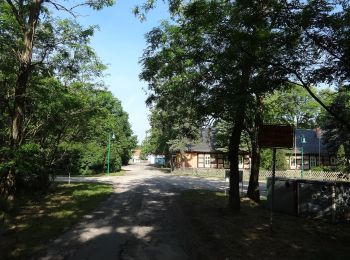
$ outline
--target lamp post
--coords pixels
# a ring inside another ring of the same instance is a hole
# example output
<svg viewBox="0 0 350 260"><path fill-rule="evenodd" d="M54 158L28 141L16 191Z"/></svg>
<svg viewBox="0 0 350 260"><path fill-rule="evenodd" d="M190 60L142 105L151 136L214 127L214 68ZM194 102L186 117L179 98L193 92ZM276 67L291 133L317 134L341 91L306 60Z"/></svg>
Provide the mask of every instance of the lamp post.
<svg viewBox="0 0 350 260"><path fill-rule="evenodd" d="M302 166L301 171L301 178L305 177L304 176L304 157L303 159L304 155L304 151L303 147L306 142L304 135L302 135L301 138L301 152L302 160L301 164L302 162L301 168Z"/></svg>
<svg viewBox="0 0 350 260"><path fill-rule="evenodd" d="M107 162L107 175L111 174L110 173L110 155L111 139L113 139L114 141L115 137L114 132L111 136L111 133L109 133L108 138L108 147Z"/></svg>

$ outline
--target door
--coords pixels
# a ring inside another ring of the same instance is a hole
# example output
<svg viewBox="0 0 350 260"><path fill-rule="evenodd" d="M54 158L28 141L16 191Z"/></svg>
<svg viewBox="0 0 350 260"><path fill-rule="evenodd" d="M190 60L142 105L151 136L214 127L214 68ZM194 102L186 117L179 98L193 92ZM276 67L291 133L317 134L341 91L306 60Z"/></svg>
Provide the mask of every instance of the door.
<svg viewBox="0 0 350 260"><path fill-rule="evenodd" d="M203 167L208 168L212 167L211 166L211 158L210 154L205 154L205 166Z"/></svg>

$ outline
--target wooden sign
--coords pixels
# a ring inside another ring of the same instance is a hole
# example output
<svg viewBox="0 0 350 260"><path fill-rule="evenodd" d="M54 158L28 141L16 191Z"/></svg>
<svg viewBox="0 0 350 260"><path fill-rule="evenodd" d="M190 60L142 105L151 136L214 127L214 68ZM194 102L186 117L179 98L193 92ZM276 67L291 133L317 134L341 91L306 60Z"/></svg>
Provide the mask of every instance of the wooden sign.
<svg viewBox="0 0 350 260"><path fill-rule="evenodd" d="M269 148L293 148L294 132L294 126L290 125L264 125L260 127L258 135L258 142L260 146L260 147Z"/></svg>

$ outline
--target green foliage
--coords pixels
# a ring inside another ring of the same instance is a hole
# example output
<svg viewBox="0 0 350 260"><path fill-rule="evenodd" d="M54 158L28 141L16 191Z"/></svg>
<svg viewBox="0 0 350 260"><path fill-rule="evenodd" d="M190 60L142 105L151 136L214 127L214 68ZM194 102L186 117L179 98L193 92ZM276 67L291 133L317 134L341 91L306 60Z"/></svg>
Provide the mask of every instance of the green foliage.
<svg viewBox="0 0 350 260"><path fill-rule="evenodd" d="M45 165L44 155L40 148L38 144L34 143L26 143L19 148L16 152L15 157L16 162L15 163L18 173L16 177L17 179L17 190L25 190L34 191L44 187L48 187L49 179L48 173L44 171Z"/></svg>
<svg viewBox="0 0 350 260"><path fill-rule="evenodd" d="M272 151L269 149L261 149L261 158L260 167L265 170L271 170L272 168Z"/></svg>
<svg viewBox="0 0 350 260"><path fill-rule="evenodd" d="M103 165L105 162L105 158L107 154L106 151L105 147L101 147L100 145L95 142L92 142L85 145L84 146L84 151L81 151L80 166L80 174L87 175L103 171Z"/></svg>
<svg viewBox="0 0 350 260"><path fill-rule="evenodd" d="M317 126L317 122L320 112L321 107L307 92L305 89L300 86L296 85L290 85L280 90L274 91L272 95L267 96L264 103L265 109L264 111L265 123L276 124L295 124L299 128L313 128ZM314 87L311 89L315 91Z"/></svg>
<svg viewBox="0 0 350 260"><path fill-rule="evenodd" d="M108 137L113 132L117 138L111 144L111 170L116 171L120 170L122 164L126 164L131 156L131 151L136 144L136 138L132 133L127 114L123 109L119 100L106 90L102 81L106 67L100 60L89 44L97 26L83 26L74 20L56 17L50 11L51 1L21 1L0 1L0 172L0 194L5 190L6 177L10 172L16 176L17 190L28 189L32 190L45 189L49 186L49 176L57 174L89 174L106 171L106 161ZM82 3L95 9L112 5L114 1L110 0L97 0ZM19 114L17 126L18 138L14 139L13 117L19 111L23 111ZM28 22L36 18L32 40L25 37L33 26ZM28 57L28 61L23 62L23 56ZM23 79L19 86L19 79Z"/></svg>
<svg viewBox="0 0 350 260"><path fill-rule="evenodd" d="M261 149L261 161L260 165L262 169L271 171L272 169L272 150L270 149ZM276 170L283 171L288 169L288 167L286 159L286 154L284 150L278 149L277 148L276 155Z"/></svg>
<svg viewBox="0 0 350 260"><path fill-rule="evenodd" d="M142 144L141 155L144 159L149 154L164 154L169 161L170 157L170 154L175 151L184 151L188 145L198 139L199 131L200 127L196 121L188 117L187 109L177 107L176 111L169 108L164 109L157 105L155 108L151 109L150 122L151 128Z"/></svg>
<svg viewBox="0 0 350 260"><path fill-rule="evenodd" d="M327 114L323 114L321 127L325 130L323 134L324 138L323 139L325 143L334 153L338 152L338 165L339 169L347 173L350 173L350 129L345 125L337 120L333 117ZM335 95L333 99L330 107L334 112L338 114L344 118L350 119L350 90L346 87L341 87Z"/></svg>
<svg viewBox="0 0 350 260"><path fill-rule="evenodd" d="M334 166L315 166L317 167L312 167L311 170L314 171L322 171L326 172L329 171L327 172L337 171L336 167Z"/></svg>
<svg viewBox="0 0 350 260"><path fill-rule="evenodd" d="M337 166L338 170L344 173L350 174L349 162L349 158L345 150L344 145L340 145L337 152Z"/></svg>

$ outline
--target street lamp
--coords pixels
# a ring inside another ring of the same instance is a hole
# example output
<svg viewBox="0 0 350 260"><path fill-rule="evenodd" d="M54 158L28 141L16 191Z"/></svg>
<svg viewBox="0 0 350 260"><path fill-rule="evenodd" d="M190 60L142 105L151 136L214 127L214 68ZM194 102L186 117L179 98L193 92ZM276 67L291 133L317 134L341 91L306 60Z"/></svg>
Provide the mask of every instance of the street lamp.
<svg viewBox="0 0 350 260"><path fill-rule="evenodd" d="M304 135L301 135L301 149L302 163L301 174L301 178L305 177L304 176L304 157L303 159L304 155L304 149L303 147L306 142Z"/></svg>
<svg viewBox="0 0 350 260"><path fill-rule="evenodd" d="M109 133L108 138L108 148L107 163L107 175L111 174L110 173L110 151L111 143L111 139L114 140L115 138L114 132L111 136L111 133Z"/></svg>

